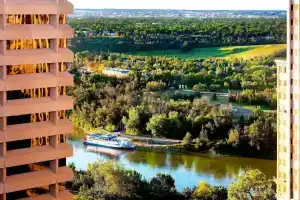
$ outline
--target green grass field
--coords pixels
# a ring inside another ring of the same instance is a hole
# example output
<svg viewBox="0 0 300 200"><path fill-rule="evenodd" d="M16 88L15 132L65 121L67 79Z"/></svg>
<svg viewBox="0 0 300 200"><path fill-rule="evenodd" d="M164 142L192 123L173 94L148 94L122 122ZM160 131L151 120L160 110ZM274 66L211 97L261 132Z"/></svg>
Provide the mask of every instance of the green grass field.
<svg viewBox="0 0 300 200"><path fill-rule="evenodd" d="M184 59L196 59L214 57L223 58L236 57L241 58L248 59L259 56L268 56L285 49L287 45L283 44L272 44L270 45L262 45L242 46L238 46L224 47L218 48L220 47L206 48L197 48L192 50L188 52L180 52L180 50L169 50L149 51L133 52L128 54L139 56L164 56L173 57L175 56Z"/></svg>

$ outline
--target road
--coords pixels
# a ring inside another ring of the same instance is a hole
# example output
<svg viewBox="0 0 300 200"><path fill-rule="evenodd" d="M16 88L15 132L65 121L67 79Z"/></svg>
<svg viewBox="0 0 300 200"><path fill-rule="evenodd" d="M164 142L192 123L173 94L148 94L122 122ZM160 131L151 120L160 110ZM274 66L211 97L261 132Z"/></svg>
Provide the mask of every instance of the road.
<svg viewBox="0 0 300 200"><path fill-rule="evenodd" d="M228 97L229 97L229 93L225 93L211 92L201 92L201 94L212 94L210 95L216 94L217 96Z"/></svg>

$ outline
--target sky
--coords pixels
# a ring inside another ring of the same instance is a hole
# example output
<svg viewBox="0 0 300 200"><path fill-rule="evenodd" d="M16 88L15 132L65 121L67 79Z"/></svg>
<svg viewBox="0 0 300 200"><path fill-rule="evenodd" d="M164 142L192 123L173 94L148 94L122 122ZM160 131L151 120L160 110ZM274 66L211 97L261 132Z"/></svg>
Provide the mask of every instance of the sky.
<svg viewBox="0 0 300 200"><path fill-rule="evenodd" d="M93 9L102 8L129 9L177 9L200 10L285 10L287 7L287 0L69 0L74 4L75 8L95 8Z"/></svg>

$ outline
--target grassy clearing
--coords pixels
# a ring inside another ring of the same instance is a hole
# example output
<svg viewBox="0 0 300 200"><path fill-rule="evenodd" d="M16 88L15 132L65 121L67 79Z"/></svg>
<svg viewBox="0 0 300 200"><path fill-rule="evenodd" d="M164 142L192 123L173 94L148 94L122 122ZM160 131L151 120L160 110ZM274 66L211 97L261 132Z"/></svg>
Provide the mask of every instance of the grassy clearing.
<svg viewBox="0 0 300 200"><path fill-rule="evenodd" d="M235 54L230 57L237 57L245 59L250 59L254 57L263 56L268 56L272 55L277 52L279 52L286 49L286 45L284 44L276 44L272 45L263 45L257 46L254 48L250 50L240 53Z"/></svg>
<svg viewBox="0 0 300 200"><path fill-rule="evenodd" d="M218 48L220 47L206 48L197 48L192 50L188 52L182 52L179 50L168 50L148 51L132 52L127 54L139 56L162 56L173 57L175 56L184 59L197 59L213 57L222 58L236 57L241 58L248 59L259 56L265 56L272 55L275 53L285 49L287 45L283 44L272 44L270 45L262 45L242 46L238 46L224 47Z"/></svg>

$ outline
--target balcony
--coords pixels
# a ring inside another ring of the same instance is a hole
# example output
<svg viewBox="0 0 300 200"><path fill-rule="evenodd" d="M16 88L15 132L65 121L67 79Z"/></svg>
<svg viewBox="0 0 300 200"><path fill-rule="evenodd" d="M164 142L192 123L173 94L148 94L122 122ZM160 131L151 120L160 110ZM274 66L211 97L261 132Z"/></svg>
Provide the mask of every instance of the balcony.
<svg viewBox="0 0 300 200"><path fill-rule="evenodd" d="M11 116L15 116L29 114L33 113L50 112L61 110L68 110L73 109L73 102L72 97L66 96L60 96L57 101L49 97L33 98L27 99L9 100L5 106L0 106L0 117Z"/></svg>
<svg viewBox="0 0 300 200"><path fill-rule="evenodd" d="M28 164L32 163L36 163L46 161L70 157L73 155L73 147L70 145L66 143L63 143L59 144L57 149L55 149L50 146L43 146L16 150L8 151L6 155L3 159L4 159L4 167L11 167Z"/></svg>
<svg viewBox="0 0 300 200"><path fill-rule="evenodd" d="M65 24L61 24L58 29L54 28L52 25L48 24L40 24L38 25L34 24L30 25L31 24L28 24L24 25L7 25L4 29L0 29L0 36L1 40L8 40L29 39L43 39L64 38L73 38L74 30L69 25Z"/></svg>
<svg viewBox="0 0 300 200"><path fill-rule="evenodd" d="M24 124L12 125L7 126L6 132L0 131L0 143L5 142L17 141L22 140L39 137L45 137L62 134L71 133L73 129L73 125L72 124L69 120L65 119L60 119L57 125L56 125L51 122L41 122Z"/></svg>
<svg viewBox="0 0 300 200"><path fill-rule="evenodd" d="M49 194L42 195L34 197L32 197L21 199L22 200L72 200L73 198L72 194L68 191L64 190L66 191L60 191L57 197L58 198L56 198Z"/></svg>
<svg viewBox="0 0 300 200"><path fill-rule="evenodd" d="M60 48L58 52L53 51L55 50L49 49L43 49L21 50L9 50L4 54L6 55L0 54L0 66L9 65L23 65L28 64L43 63L47 63L68 62L72 62L73 60L73 52L68 49L64 48Z"/></svg>
<svg viewBox="0 0 300 200"><path fill-rule="evenodd" d="M13 75L9 75L5 81L1 80L0 81L0 91L10 91L27 89L36 88L48 88L60 86L73 86L73 76L68 73L69 72L60 72L58 77L51 73L45 73L27 74Z"/></svg>
<svg viewBox="0 0 300 200"><path fill-rule="evenodd" d="M50 170L49 169L32 172L21 174L10 176L7 177L5 182L4 185L4 192L7 193L24 190L32 188L34 188L57 183L66 182L72 180L72 176L73 174L72 169L71 169L67 167L60 167L57 173L54 173ZM1 184L0 186L0 193L1 191Z"/></svg>
<svg viewBox="0 0 300 200"><path fill-rule="evenodd" d="M58 5L56 1L50 0L6 0L6 4L0 4L0 14L71 14L73 11L73 5L69 2L65 0L60 0Z"/></svg>

